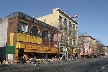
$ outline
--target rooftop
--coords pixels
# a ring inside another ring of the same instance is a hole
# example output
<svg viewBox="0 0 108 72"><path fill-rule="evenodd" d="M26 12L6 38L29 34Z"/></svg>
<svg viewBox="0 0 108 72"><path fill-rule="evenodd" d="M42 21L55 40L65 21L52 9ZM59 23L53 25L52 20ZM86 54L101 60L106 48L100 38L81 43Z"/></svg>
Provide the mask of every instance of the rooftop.
<svg viewBox="0 0 108 72"><path fill-rule="evenodd" d="M1 19L9 18L7 19L11 20L10 19L18 17L28 20L37 24L39 24L46 27L47 28L54 30L57 30L56 27L54 27L50 25L36 19L35 18L25 14L21 12L15 12L11 14L6 17L2 18L0 18Z"/></svg>

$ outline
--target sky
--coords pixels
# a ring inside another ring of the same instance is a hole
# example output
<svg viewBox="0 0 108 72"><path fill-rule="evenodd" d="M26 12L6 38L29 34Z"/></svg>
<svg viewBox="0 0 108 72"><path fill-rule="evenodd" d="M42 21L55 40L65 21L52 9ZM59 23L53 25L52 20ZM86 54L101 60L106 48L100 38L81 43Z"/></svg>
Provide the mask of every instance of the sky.
<svg viewBox="0 0 108 72"><path fill-rule="evenodd" d="M108 45L108 32L107 34L108 30L108 0L0 0L0 18L5 17L15 12L19 11L24 13L30 16L35 16L36 18L46 15L50 13L52 13L54 8L60 8L68 14L68 15L73 16L74 16L75 13L79 14L78 15L77 22L78 20L79 26L78 24L79 31L86 32L88 36L89 35L96 39L101 41L104 45Z"/></svg>

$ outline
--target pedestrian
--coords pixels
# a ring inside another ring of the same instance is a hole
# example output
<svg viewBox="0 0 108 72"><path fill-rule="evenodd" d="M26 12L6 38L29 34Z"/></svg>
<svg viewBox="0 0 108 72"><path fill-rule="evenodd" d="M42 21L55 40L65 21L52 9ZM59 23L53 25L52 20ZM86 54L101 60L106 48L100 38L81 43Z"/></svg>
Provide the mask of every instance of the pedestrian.
<svg viewBox="0 0 108 72"><path fill-rule="evenodd" d="M36 65L36 55L33 60L33 64Z"/></svg>
<svg viewBox="0 0 108 72"><path fill-rule="evenodd" d="M48 55L46 53L45 58L46 64L48 61Z"/></svg>
<svg viewBox="0 0 108 72"><path fill-rule="evenodd" d="M21 55L20 60L20 64L22 64L23 59Z"/></svg>
<svg viewBox="0 0 108 72"><path fill-rule="evenodd" d="M24 65L25 61L25 56L23 56L22 58L22 62Z"/></svg>

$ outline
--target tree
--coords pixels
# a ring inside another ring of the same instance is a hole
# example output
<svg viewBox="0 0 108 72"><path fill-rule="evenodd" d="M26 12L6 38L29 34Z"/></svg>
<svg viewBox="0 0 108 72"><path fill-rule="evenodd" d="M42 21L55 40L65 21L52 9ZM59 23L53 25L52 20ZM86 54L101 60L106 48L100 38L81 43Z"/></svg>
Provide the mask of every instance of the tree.
<svg viewBox="0 0 108 72"><path fill-rule="evenodd" d="M97 50L99 54L102 53L104 53L104 47L103 49L104 45L99 39L97 42Z"/></svg>
<svg viewBox="0 0 108 72"><path fill-rule="evenodd" d="M65 51L64 52L66 52L64 53L66 58L67 56L68 52L69 54L72 54L72 50L75 46L78 46L76 44L77 37L78 36L77 33L79 32L77 31L77 27L75 26L77 24L67 23L67 22L63 22L61 21L61 22L59 22L59 24L55 22L55 24L58 24L56 26L58 28L59 33L61 33L62 36L61 36L61 41L59 42L61 45L60 45L60 51L62 51L63 48L65 48ZM75 42L73 42L73 38ZM54 23L52 23L54 25ZM57 26L58 25L58 26ZM74 43L74 44L73 43ZM72 44L73 44L73 45ZM63 47L62 46L63 46ZM61 48L62 48L62 49Z"/></svg>
<svg viewBox="0 0 108 72"><path fill-rule="evenodd" d="M84 50L85 37L87 33L86 32L82 32L81 29L78 33L79 37L78 35L78 47L77 51L79 58L80 56L80 54L83 50L83 55L84 57L84 52L85 48Z"/></svg>

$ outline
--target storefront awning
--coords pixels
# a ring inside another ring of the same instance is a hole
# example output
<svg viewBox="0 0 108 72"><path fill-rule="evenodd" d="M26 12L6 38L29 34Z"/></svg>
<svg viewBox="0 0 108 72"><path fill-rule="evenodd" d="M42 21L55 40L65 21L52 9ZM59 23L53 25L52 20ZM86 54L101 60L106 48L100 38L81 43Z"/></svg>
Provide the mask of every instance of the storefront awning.
<svg viewBox="0 0 108 72"><path fill-rule="evenodd" d="M24 52L31 52L42 53L55 53L57 52L51 51L43 51L31 50L24 50Z"/></svg>
<svg viewBox="0 0 108 72"><path fill-rule="evenodd" d="M16 48L20 48L18 49L23 48L25 52L36 52L43 53L41 52L45 53L43 52L56 53L57 52L57 48L53 47L46 46L37 44L25 43L21 42L17 42L16 47Z"/></svg>

